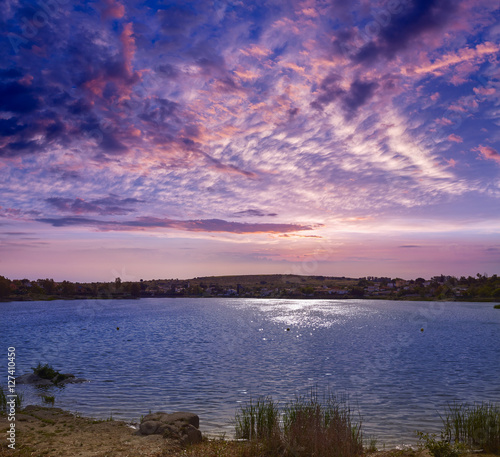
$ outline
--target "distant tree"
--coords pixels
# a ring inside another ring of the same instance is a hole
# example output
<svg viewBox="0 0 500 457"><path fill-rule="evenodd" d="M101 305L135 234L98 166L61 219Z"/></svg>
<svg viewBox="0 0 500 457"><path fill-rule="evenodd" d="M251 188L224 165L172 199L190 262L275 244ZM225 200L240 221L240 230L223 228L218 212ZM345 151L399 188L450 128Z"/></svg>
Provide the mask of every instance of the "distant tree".
<svg viewBox="0 0 500 457"><path fill-rule="evenodd" d="M115 280L115 290L118 291L120 290L122 282L121 283L121 278L119 277L118 276Z"/></svg>
<svg viewBox="0 0 500 457"><path fill-rule="evenodd" d="M56 290L56 285L53 279L48 279L38 280L38 282L41 286L46 294L49 295L53 294Z"/></svg>
<svg viewBox="0 0 500 457"><path fill-rule="evenodd" d="M348 291L351 296L358 297L363 297L364 295L364 289L358 287L354 287Z"/></svg>
<svg viewBox="0 0 500 457"><path fill-rule="evenodd" d="M306 286L301 288L301 292L306 295L312 295L314 292L314 288L311 286Z"/></svg>
<svg viewBox="0 0 500 457"><path fill-rule="evenodd" d="M134 297L140 297L141 293L141 284L136 282L132 282L130 288L130 294Z"/></svg>
<svg viewBox="0 0 500 457"><path fill-rule="evenodd" d="M11 289L11 281L3 276L0 276L0 298L6 298L10 295Z"/></svg>
<svg viewBox="0 0 500 457"><path fill-rule="evenodd" d="M71 296L75 295L76 291L76 285L66 280L61 283L61 291L63 295L67 296Z"/></svg>

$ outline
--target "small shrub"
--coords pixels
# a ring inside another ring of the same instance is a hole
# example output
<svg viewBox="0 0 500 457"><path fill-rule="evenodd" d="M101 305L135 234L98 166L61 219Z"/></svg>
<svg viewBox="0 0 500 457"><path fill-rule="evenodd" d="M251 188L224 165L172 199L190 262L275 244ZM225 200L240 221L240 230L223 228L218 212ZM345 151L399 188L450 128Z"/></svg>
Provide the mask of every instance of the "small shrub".
<svg viewBox="0 0 500 457"><path fill-rule="evenodd" d="M47 363L47 364L43 365L40 363L38 363L37 367L33 368L32 366L33 373L43 379L51 380L57 376L61 374L56 370Z"/></svg>
<svg viewBox="0 0 500 457"><path fill-rule="evenodd" d="M459 457L459 452L457 448L449 442L436 439L437 435L435 434L428 434L421 432L416 432L420 440L424 442L423 447L427 449L434 457Z"/></svg>
<svg viewBox="0 0 500 457"><path fill-rule="evenodd" d="M40 362L37 367L33 368L32 366L33 373L39 376L40 378L50 380L57 384L62 381L69 377L61 373L48 364L42 365Z"/></svg>

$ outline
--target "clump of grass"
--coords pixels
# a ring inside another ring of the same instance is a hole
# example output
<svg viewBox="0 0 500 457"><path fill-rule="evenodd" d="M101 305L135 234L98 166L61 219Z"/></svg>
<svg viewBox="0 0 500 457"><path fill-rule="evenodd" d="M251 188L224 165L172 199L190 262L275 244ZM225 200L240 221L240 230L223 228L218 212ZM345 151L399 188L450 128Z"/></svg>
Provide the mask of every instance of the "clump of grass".
<svg viewBox="0 0 500 457"><path fill-rule="evenodd" d="M351 411L345 400L340 400L330 394L320 401L316 391L312 390L309 397L297 397L295 401L287 403L281 410L271 397L261 397L256 403L250 402L240 408L236 416L236 437L251 440L245 451L245 456L250 457L258 455L292 457L308 457L312 455L316 457L352 457L362 454L363 448L361 425L353 422Z"/></svg>
<svg viewBox="0 0 500 457"><path fill-rule="evenodd" d="M60 372L56 370L51 366L47 363L43 365L40 363L38 363L37 367L32 367L33 373L43 379L51 380L53 379L60 374Z"/></svg>
<svg viewBox="0 0 500 457"><path fill-rule="evenodd" d="M458 447L452 444L448 441L438 440L436 434L428 434L421 432L416 432L420 440L424 443L423 447L427 449L433 457L459 457L459 451Z"/></svg>
<svg viewBox="0 0 500 457"><path fill-rule="evenodd" d="M371 453L377 452L378 448L377 449L378 439L377 440L376 436L368 436L367 439L367 445L365 448L366 452Z"/></svg>
<svg viewBox="0 0 500 457"><path fill-rule="evenodd" d="M24 400L24 397L22 393L18 393L15 398L15 404L16 410L21 410L22 408L22 404Z"/></svg>
<svg viewBox="0 0 500 457"><path fill-rule="evenodd" d="M55 400L55 396L43 395L41 397L43 401L43 402L54 405Z"/></svg>
<svg viewBox="0 0 500 457"><path fill-rule="evenodd" d="M268 439L274 435L279 430L279 413L278 404L273 401L271 397L261 397L254 403L251 399L246 405L241 407L239 412L236 415L236 438L250 440L255 439L259 440Z"/></svg>
<svg viewBox="0 0 500 457"><path fill-rule="evenodd" d="M495 306L494 304L494 309L500 309L500 304L496 304Z"/></svg>
<svg viewBox="0 0 500 457"><path fill-rule="evenodd" d="M68 378L69 377L65 375L56 370L51 366L47 363L43 365L40 363L38 363L37 367L32 367L33 373L40 377L40 378L50 380L56 384Z"/></svg>
<svg viewBox="0 0 500 457"><path fill-rule="evenodd" d="M444 417L442 417L443 423L442 438L451 443L462 444L473 449L476 448L482 449L486 452L500 454L500 405L492 403L483 403L470 405L459 403L452 403L446 408Z"/></svg>

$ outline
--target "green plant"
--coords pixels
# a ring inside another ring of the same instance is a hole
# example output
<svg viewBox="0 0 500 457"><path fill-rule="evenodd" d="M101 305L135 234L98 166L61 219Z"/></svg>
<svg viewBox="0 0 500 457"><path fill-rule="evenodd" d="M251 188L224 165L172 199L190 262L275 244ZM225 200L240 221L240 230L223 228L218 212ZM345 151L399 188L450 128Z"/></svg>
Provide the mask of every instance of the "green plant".
<svg viewBox="0 0 500 457"><path fill-rule="evenodd" d="M378 441L376 437L374 436L369 436L367 439L368 444L367 445L365 450L370 453L377 452L377 445Z"/></svg>
<svg viewBox="0 0 500 457"><path fill-rule="evenodd" d="M55 400L55 396L43 395L41 397L44 402L50 404L54 405Z"/></svg>
<svg viewBox="0 0 500 457"><path fill-rule="evenodd" d="M65 375L56 370L51 366L47 363L43 365L40 363L38 363L37 367L32 367L33 373L40 377L40 378L50 380L57 384L62 381L69 377Z"/></svg>
<svg viewBox="0 0 500 457"><path fill-rule="evenodd" d="M433 457L458 457L459 453L458 448L447 441L439 440L436 439L437 435L435 434L429 434L421 432L417 432L419 439L424 442L423 447L427 449Z"/></svg>
<svg viewBox="0 0 500 457"><path fill-rule="evenodd" d="M241 407L239 412L236 415L236 439L267 439L273 436L278 430L279 411L277 403L274 402L271 397L261 397L254 403L251 399L246 405Z"/></svg>
<svg viewBox="0 0 500 457"><path fill-rule="evenodd" d="M246 405L242 406L236 415L236 436L250 441L243 452L246 457L267 456L299 457L306 456L352 457L363 453L361 425L352 421L352 414L345 400L339 400L333 395L325 396L321 402L315 390L311 390L310 397L298 397L280 409L271 397L261 397L255 402L250 401Z"/></svg>
<svg viewBox="0 0 500 457"><path fill-rule="evenodd" d="M40 377L40 378L45 379L51 380L60 374L59 371L56 370L47 363L44 366L40 363L38 363L37 367L32 367L33 373Z"/></svg>
<svg viewBox="0 0 500 457"><path fill-rule="evenodd" d="M491 453L500 453L500 405L492 403L484 403L469 405L461 403L454 403L447 406L444 417L442 417L443 425L442 437L448 441L457 444L461 444L470 448L479 448Z"/></svg>
<svg viewBox="0 0 500 457"><path fill-rule="evenodd" d="M15 406L16 410L18 410L22 409L22 404L24 399L24 395L22 393L18 393L15 398Z"/></svg>

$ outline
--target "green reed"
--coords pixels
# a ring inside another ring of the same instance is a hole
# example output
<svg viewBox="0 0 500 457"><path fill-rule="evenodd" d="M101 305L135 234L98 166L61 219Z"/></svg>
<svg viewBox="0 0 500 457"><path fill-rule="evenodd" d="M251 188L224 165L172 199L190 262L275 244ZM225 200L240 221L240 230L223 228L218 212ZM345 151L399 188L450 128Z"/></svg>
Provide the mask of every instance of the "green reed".
<svg viewBox="0 0 500 457"><path fill-rule="evenodd" d="M320 400L316 391L312 390L309 397L298 397L293 401L288 403L282 408L270 397L261 397L255 402L251 401L240 408L236 415L236 437L250 440L250 446L246 449L249 456L265 453L266 456L302 457L313 455L319 457L351 457L359 455L363 452L363 439L361 429L361 420L358 424L353 421L353 414L345 399L339 399L333 395L329 395Z"/></svg>
<svg viewBox="0 0 500 457"><path fill-rule="evenodd" d="M442 438L450 443L463 444L471 448L479 448L491 453L500 453L500 405L489 402L470 405L462 403L455 403L448 405L442 418L443 422Z"/></svg>

